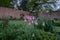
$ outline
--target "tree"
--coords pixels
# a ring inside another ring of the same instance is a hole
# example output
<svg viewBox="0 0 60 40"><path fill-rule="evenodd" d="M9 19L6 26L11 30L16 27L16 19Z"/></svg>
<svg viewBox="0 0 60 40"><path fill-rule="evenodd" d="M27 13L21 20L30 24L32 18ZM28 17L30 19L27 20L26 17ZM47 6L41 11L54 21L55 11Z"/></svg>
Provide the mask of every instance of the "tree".
<svg viewBox="0 0 60 40"><path fill-rule="evenodd" d="M10 7L10 1L12 0L0 0L0 7Z"/></svg>
<svg viewBox="0 0 60 40"><path fill-rule="evenodd" d="M26 9L27 0L12 0L11 3L13 8L21 10L21 9L25 11L26 11L27 7Z"/></svg>
<svg viewBox="0 0 60 40"><path fill-rule="evenodd" d="M53 7L51 6L55 6L56 1L54 0L28 0L27 5L27 7L28 11L33 12L38 12L45 11L49 12L51 9L53 12Z"/></svg>
<svg viewBox="0 0 60 40"><path fill-rule="evenodd" d="M21 11L21 9L25 11L34 12L38 12L45 11L49 12L50 11L55 11L59 9L57 8L59 3L58 1L60 0L56 1L58 0L12 0L11 5L12 3L13 8L18 9L20 9Z"/></svg>

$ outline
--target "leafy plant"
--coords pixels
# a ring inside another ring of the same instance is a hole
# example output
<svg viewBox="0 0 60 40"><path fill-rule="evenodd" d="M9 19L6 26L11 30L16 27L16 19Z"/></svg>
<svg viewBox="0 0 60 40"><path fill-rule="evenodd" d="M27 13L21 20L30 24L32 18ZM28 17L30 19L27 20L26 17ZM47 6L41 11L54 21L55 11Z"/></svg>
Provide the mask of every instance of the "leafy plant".
<svg viewBox="0 0 60 40"><path fill-rule="evenodd" d="M11 7L10 5L10 1L12 0L0 0L0 7Z"/></svg>
<svg viewBox="0 0 60 40"><path fill-rule="evenodd" d="M53 10L53 7L51 5L55 6L56 1L54 0L55 1L50 0L52 1L48 0L28 0L27 5L27 7L29 11L34 13L35 12L47 11L50 12L48 11Z"/></svg>
<svg viewBox="0 0 60 40"><path fill-rule="evenodd" d="M1 40L57 40L56 36L53 34L49 32L46 32L42 30L37 29L31 26L26 27L26 25L20 24L20 25L17 25L12 23L8 23L5 28L2 32L0 32L0 38L1 38ZM1 29L0 29L1 30ZM1 34L2 33L2 34Z"/></svg>
<svg viewBox="0 0 60 40"><path fill-rule="evenodd" d="M60 26L60 19L55 19L54 22L55 27L56 26Z"/></svg>
<svg viewBox="0 0 60 40"><path fill-rule="evenodd" d="M28 26L26 27L27 26L20 23L19 25L17 23L15 24L15 22L14 23L10 23L11 21L10 20L4 29L4 30L2 30L2 32L0 31L0 38L2 40L3 39L3 40L57 40L56 36L54 36L55 35L49 32L46 32L42 30L40 30L36 28L36 29L33 26ZM0 22L1 23L1 22ZM0 27L1 27L1 26ZM1 29L0 30L1 30Z"/></svg>
<svg viewBox="0 0 60 40"><path fill-rule="evenodd" d="M41 29L47 32L50 32L48 31L53 32L53 25L52 27L53 23L53 20L45 19L47 20L43 19L38 19L38 25L35 25L36 28Z"/></svg>

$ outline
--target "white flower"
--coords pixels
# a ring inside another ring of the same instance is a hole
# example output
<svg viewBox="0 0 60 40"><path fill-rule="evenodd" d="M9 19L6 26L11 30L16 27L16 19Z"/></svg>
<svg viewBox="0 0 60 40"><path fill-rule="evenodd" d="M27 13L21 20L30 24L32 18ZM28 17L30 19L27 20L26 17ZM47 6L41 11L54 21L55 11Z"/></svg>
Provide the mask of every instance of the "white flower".
<svg viewBox="0 0 60 40"><path fill-rule="evenodd" d="M36 25L38 25L37 21L35 24Z"/></svg>
<svg viewBox="0 0 60 40"><path fill-rule="evenodd" d="M45 26L45 22L43 22L42 25Z"/></svg>
<svg viewBox="0 0 60 40"><path fill-rule="evenodd" d="M31 25L30 21L28 24L29 25Z"/></svg>
<svg viewBox="0 0 60 40"><path fill-rule="evenodd" d="M33 32L32 37L34 37L35 36Z"/></svg>
<svg viewBox="0 0 60 40"><path fill-rule="evenodd" d="M33 24L33 21L32 22Z"/></svg>
<svg viewBox="0 0 60 40"><path fill-rule="evenodd" d="M27 22L26 18L24 21L25 22Z"/></svg>

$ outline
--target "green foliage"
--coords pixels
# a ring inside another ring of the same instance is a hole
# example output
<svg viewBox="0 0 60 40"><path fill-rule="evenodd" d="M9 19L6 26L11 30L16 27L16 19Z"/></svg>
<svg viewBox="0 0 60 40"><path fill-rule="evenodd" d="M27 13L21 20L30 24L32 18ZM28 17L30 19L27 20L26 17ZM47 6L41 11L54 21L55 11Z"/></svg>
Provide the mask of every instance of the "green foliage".
<svg viewBox="0 0 60 40"><path fill-rule="evenodd" d="M0 19L5 20L17 20L21 18L17 18L12 16L4 16Z"/></svg>
<svg viewBox="0 0 60 40"><path fill-rule="evenodd" d="M18 24L16 23L16 21L13 23L13 21L12 22L10 21L10 22L9 21L5 28L4 28L4 30L1 30L2 29L1 27L2 27L2 25L0 27L1 28L0 30L0 38L1 40L57 40L56 36L54 36L55 35L49 32L46 32L42 30L36 29L33 26L26 26L26 25L25 26L23 22L20 22L20 25L18 21ZM2 24L1 22L0 22ZM25 24L27 24L25 23ZM15 24L14 23L15 23ZM19 25L18 25L19 24Z"/></svg>
<svg viewBox="0 0 60 40"><path fill-rule="evenodd" d="M28 10L31 12L39 12L44 11L48 11L52 10L52 8L50 4L54 5L55 7L55 0L51 1L53 0L28 0L27 5Z"/></svg>
<svg viewBox="0 0 60 40"><path fill-rule="evenodd" d="M53 32L53 25L52 27L53 23L53 20L47 19L38 19L38 25L35 25L36 28L41 29L47 32ZM43 24L44 21L44 26Z"/></svg>
<svg viewBox="0 0 60 40"><path fill-rule="evenodd" d="M55 19L54 22L55 27L56 26L60 26L60 19Z"/></svg>
<svg viewBox="0 0 60 40"><path fill-rule="evenodd" d="M0 7L10 7L10 1L12 0L0 0Z"/></svg>
<svg viewBox="0 0 60 40"><path fill-rule="evenodd" d="M54 9L52 8L51 4L55 6L55 0L51 1L53 0L49 1L51 0L27 0L27 2L23 2L27 4L23 4L21 8L19 5L18 9L19 8L23 10L26 10L27 8L27 11L32 12L37 12L46 11L50 11ZM3 7L12 7L11 3L9 3L13 0L0 0L0 6ZM14 5L14 4L13 3L13 5ZM17 7L17 4L16 5Z"/></svg>

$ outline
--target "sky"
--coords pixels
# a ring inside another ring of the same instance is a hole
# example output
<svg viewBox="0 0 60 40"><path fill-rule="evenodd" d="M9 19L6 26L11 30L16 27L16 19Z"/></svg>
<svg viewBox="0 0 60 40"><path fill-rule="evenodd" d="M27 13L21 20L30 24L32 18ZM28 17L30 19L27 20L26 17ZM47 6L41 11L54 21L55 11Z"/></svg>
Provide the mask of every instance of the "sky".
<svg viewBox="0 0 60 40"><path fill-rule="evenodd" d="M55 8L52 4L51 6L52 6L54 11L55 11L59 9L60 9L60 0L56 0L56 6Z"/></svg>

